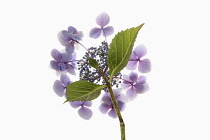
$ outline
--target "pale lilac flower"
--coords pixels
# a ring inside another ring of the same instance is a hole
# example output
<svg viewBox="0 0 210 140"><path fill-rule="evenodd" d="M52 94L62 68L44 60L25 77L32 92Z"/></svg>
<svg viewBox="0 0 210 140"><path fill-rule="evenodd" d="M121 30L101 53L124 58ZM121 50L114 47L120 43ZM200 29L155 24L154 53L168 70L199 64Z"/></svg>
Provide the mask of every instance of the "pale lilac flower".
<svg viewBox="0 0 210 140"><path fill-rule="evenodd" d="M91 107L92 105L92 101L72 101L74 102L69 102L70 105L74 108L79 108L80 106L80 109L78 111L79 116L84 119L87 120L89 120L92 116L93 115L92 111L88 108L86 107Z"/></svg>
<svg viewBox="0 0 210 140"><path fill-rule="evenodd" d="M66 48L65 48L67 53L69 54L73 53L75 49L74 44L78 42L78 41L82 39L83 35L83 34L80 30L79 32L76 30L77 29L71 26L69 26L67 31L65 30L63 30L59 32L57 37L58 37L59 42L64 46L66 46Z"/></svg>
<svg viewBox="0 0 210 140"><path fill-rule="evenodd" d="M142 57L146 55L147 51L147 49L143 46L145 45L139 45L141 46L137 46L134 50L131 55L130 60L127 65L126 68L130 70L132 70L136 69L136 68L138 64L138 70L142 73L147 73L151 71L151 63L149 59L141 59Z"/></svg>
<svg viewBox="0 0 210 140"><path fill-rule="evenodd" d="M56 80L53 85L53 89L56 94L60 97L62 97L66 95L66 87L71 83L73 82L69 80L71 79L66 75L61 75L60 80Z"/></svg>
<svg viewBox="0 0 210 140"><path fill-rule="evenodd" d="M126 95L129 100L132 100L136 98L138 94L144 93L145 92L149 90L149 87L146 81L146 77L144 76L139 76L138 78L138 74L134 72L132 72L128 75L123 75L123 82L121 83L121 87L126 90Z"/></svg>
<svg viewBox="0 0 210 140"><path fill-rule="evenodd" d="M104 94L104 97L103 95L101 102L102 100L102 103L99 108L99 110L102 112L100 113L106 114L108 111L108 115L113 118L117 118L117 115L112 102L111 99L110 95L108 92ZM117 101L118 106L119 106L120 111L123 111L124 110L126 105L125 103L127 102L127 97L126 99L125 95L121 94L121 88L117 89L113 89L114 95Z"/></svg>
<svg viewBox="0 0 210 140"><path fill-rule="evenodd" d="M75 73L76 65L75 58L76 60L76 53L70 54L69 56L66 52L60 53L58 50L54 49L51 52L51 56L55 59L50 61L51 68L57 70L55 71L59 71L63 72L66 71L73 75L77 74Z"/></svg>
<svg viewBox="0 0 210 140"><path fill-rule="evenodd" d="M92 29L91 30L89 34L90 37L96 39L96 38L100 37L101 33L106 37L110 35L114 32L114 28L111 26L104 27L109 23L110 20L109 15L105 13L101 13L101 14L97 16L96 21L96 22L100 27L101 28L96 27Z"/></svg>

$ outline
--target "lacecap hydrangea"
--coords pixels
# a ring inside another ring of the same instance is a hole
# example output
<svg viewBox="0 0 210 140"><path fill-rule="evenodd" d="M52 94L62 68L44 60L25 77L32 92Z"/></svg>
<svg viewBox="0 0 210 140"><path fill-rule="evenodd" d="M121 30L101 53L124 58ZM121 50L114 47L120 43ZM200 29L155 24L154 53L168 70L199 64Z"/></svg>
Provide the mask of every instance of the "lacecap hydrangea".
<svg viewBox="0 0 210 140"><path fill-rule="evenodd" d="M91 39L100 39L101 34L104 38L99 46L93 47L94 46L86 47L81 43L84 35L82 31L78 31L74 26L70 26L65 30L60 31L57 36L60 43L64 48L64 51L58 51L56 48L51 51L52 60L50 62L51 68L60 74L60 78L54 82L53 87L54 92L60 97L63 97L69 103L72 108L78 109L78 113L81 118L88 120L93 116L93 111L91 110L92 100L101 97L101 104L99 107L100 112L114 118L120 117L120 112L124 111L127 103L135 99L140 94L147 92L149 88L145 74L151 72L151 63L150 59L146 58L147 50L145 46L141 44L135 47L134 44L138 31L142 28L143 24L135 28L128 29L124 31L119 32L109 45L106 38L114 33L114 29L112 26L108 25L110 21L110 17L106 13L102 13L97 16L96 21L97 27L90 29L89 36ZM75 47L75 43L84 48L84 56L81 58L77 58ZM76 71L78 71L79 81L71 81L71 76L76 75ZM126 74L121 72L126 68Z"/></svg>

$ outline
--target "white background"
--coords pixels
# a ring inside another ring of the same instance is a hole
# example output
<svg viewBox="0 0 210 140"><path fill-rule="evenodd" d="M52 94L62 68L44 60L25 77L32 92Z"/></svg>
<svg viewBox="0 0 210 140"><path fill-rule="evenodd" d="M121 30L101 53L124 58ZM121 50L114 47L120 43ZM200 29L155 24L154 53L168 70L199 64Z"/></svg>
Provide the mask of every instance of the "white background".
<svg viewBox="0 0 210 140"><path fill-rule="evenodd" d="M49 68L49 62L51 59L50 52L54 47L61 51L63 48L59 43L57 39L57 33L71 25L84 32L84 38L82 43L89 46L98 44L93 39L89 39L88 33L91 28L96 26L95 17L102 12L108 13L111 19L110 23L115 29L115 34L119 31L145 23L137 39L136 45L143 44L147 47L148 53L146 57L151 59L152 63L152 73L146 74L150 87L150 91L144 94L138 96L138 98L128 104L125 111L122 114L126 124L126 130L127 140L184 140L188 139L203 140L210 140L210 108L209 97L210 92L209 87L210 72L209 61L210 59L209 52L210 45L209 40L210 32L209 7L208 0L178 0L174 1L164 0L127 0L129 1L106 0L102 1L96 0L79 1L75 0L61 0L57 1L53 0L9 0L0 1L0 58L1 62L0 77L0 113L0 140L13 140L17 139L26 140L60 140L64 139L69 140L75 139L80 140L120 140L120 136L118 120L109 117L100 113L98 109L99 99L95 100L92 108L94 115L88 122L78 117L77 110L72 108L67 104L63 104L64 98L60 98L53 92L52 87L54 80L58 79L54 71ZM109 36L108 40L110 43L113 36ZM104 39L100 37L99 42Z"/></svg>

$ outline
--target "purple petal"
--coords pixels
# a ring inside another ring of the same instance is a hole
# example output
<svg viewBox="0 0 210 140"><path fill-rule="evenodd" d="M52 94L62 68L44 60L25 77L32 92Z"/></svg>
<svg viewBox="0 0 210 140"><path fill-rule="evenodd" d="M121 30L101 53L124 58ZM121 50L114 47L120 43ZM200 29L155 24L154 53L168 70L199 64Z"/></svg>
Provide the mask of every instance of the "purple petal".
<svg viewBox="0 0 210 140"><path fill-rule="evenodd" d="M76 75L76 73L74 67L71 65L67 65L67 70L70 74L75 75Z"/></svg>
<svg viewBox="0 0 210 140"><path fill-rule="evenodd" d="M109 23L110 19L108 15L109 14L103 13L101 13L101 14L97 16L96 21L96 22L99 26L103 28L105 26Z"/></svg>
<svg viewBox="0 0 210 140"><path fill-rule="evenodd" d="M65 94L64 90L65 92L65 88L63 84L58 80L56 80L53 85L53 89L56 94L60 97L63 97Z"/></svg>
<svg viewBox="0 0 210 140"><path fill-rule="evenodd" d="M67 71L62 71L58 70L60 71L56 71L56 75L59 76L63 74L67 74Z"/></svg>
<svg viewBox="0 0 210 140"><path fill-rule="evenodd" d="M128 75L124 74L123 77L123 83L127 84L131 84L129 83L131 82Z"/></svg>
<svg viewBox="0 0 210 140"><path fill-rule="evenodd" d="M111 26L109 26L103 29L103 36L107 37L108 36L112 34L113 34L114 30L115 29Z"/></svg>
<svg viewBox="0 0 210 140"><path fill-rule="evenodd" d="M128 102L128 98L123 94L120 94L117 99L119 101L123 101L121 102L127 103Z"/></svg>
<svg viewBox="0 0 210 140"><path fill-rule="evenodd" d="M134 50L133 53L137 56L139 57L137 58L140 58L146 55L147 51L147 49L143 46L145 45L139 45L141 46L137 46Z"/></svg>
<svg viewBox="0 0 210 140"><path fill-rule="evenodd" d="M91 110L90 109L83 106L78 110L78 112L79 116L84 119L87 120L89 120L92 116L93 114Z"/></svg>
<svg viewBox="0 0 210 140"><path fill-rule="evenodd" d="M77 39L77 40L81 40L83 36L84 36L82 31L80 31L76 33Z"/></svg>
<svg viewBox="0 0 210 140"><path fill-rule="evenodd" d="M84 104L84 106L91 107L92 105L92 101L85 101Z"/></svg>
<svg viewBox="0 0 210 140"><path fill-rule="evenodd" d="M142 73L147 73L151 71L151 63L149 59L142 59L144 60L140 60L139 63L138 70Z"/></svg>
<svg viewBox="0 0 210 140"><path fill-rule="evenodd" d="M74 102L70 102L68 103L72 106L70 107L77 108L83 105L83 101L72 101Z"/></svg>
<svg viewBox="0 0 210 140"><path fill-rule="evenodd" d="M75 51L72 55L71 59L69 60L74 61L76 58L76 53Z"/></svg>
<svg viewBox="0 0 210 140"><path fill-rule="evenodd" d="M134 53L134 51L133 51L130 57L130 60L137 60L138 62L138 55L137 57Z"/></svg>
<svg viewBox="0 0 210 140"><path fill-rule="evenodd" d="M138 84L134 85L135 92L139 94L141 94L147 92L149 89L149 85L146 83L143 84L137 83Z"/></svg>
<svg viewBox="0 0 210 140"><path fill-rule="evenodd" d="M106 114L111 107L111 106L105 103L102 103L99 107L99 109L102 114Z"/></svg>
<svg viewBox="0 0 210 140"><path fill-rule="evenodd" d="M51 56L57 61L59 61L61 58L61 54L57 49L53 49L51 52Z"/></svg>
<svg viewBox="0 0 210 140"><path fill-rule="evenodd" d="M72 27L74 26L69 26L68 28L68 32L72 34L76 34L77 32L76 28Z"/></svg>
<svg viewBox="0 0 210 140"><path fill-rule="evenodd" d="M74 61L75 60L77 55L76 56L76 52L73 53L68 55L69 56L68 59L68 63L70 61Z"/></svg>
<svg viewBox="0 0 210 140"><path fill-rule="evenodd" d="M75 34L71 34L70 37L74 40L81 40L83 36L83 32L80 31Z"/></svg>
<svg viewBox="0 0 210 140"><path fill-rule="evenodd" d="M71 41L72 39L70 35L72 34L68 32L69 31L63 30L62 33L64 37L65 38L69 40L67 41Z"/></svg>
<svg viewBox="0 0 210 140"><path fill-rule="evenodd" d="M73 53L69 54L66 52L66 53L68 57L66 58L68 58L67 62L71 61L73 57ZM74 51L74 53L75 53L75 52Z"/></svg>
<svg viewBox="0 0 210 140"><path fill-rule="evenodd" d="M113 89L113 94L114 92L115 97L119 96L122 90L122 88L117 88L119 89Z"/></svg>
<svg viewBox="0 0 210 140"><path fill-rule="evenodd" d="M61 56L60 62L65 62L63 63L68 62L68 60L70 56L68 55L66 54L68 53L61 53L62 57Z"/></svg>
<svg viewBox="0 0 210 140"><path fill-rule="evenodd" d="M129 61L126 67L128 70L135 70L137 66L137 62L139 61Z"/></svg>
<svg viewBox="0 0 210 140"><path fill-rule="evenodd" d="M72 54L73 53L75 49L74 44L74 42L70 42L66 47L65 50L68 55Z"/></svg>
<svg viewBox="0 0 210 140"><path fill-rule="evenodd" d="M102 30L100 28L96 28L96 27L92 29L91 30L89 33L89 37L91 38L98 39L96 38L100 37L101 33Z"/></svg>
<svg viewBox="0 0 210 140"><path fill-rule="evenodd" d="M130 81L134 82L137 81L138 75L137 73L133 72L132 71L129 75L129 77Z"/></svg>
<svg viewBox="0 0 210 140"><path fill-rule="evenodd" d="M71 34L69 35L72 40L81 40L82 36L83 38L83 33L81 32L76 33L78 34Z"/></svg>
<svg viewBox="0 0 210 140"><path fill-rule="evenodd" d="M112 102L110 96L105 96L107 95L103 96L101 100L102 102L107 104L110 105L111 105Z"/></svg>
<svg viewBox="0 0 210 140"><path fill-rule="evenodd" d="M126 95L128 99L132 101L134 99L138 96L137 95L135 92L134 88L132 87L126 91Z"/></svg>
<svg viewBox="0 0 210 140"><path fill-rule="evenodd" d="M67 68L65 64L63 63L58 63L58 69L61 71L65 71Z"/></svg>
<svg viewBox="0 0 210 140"><path fill-rule="evenodd" d="M58 39L60 43L64 46L66 46L69 42L71 39L69 36L66 36L67 32L68 31L63 31L65 30L61 31L60 31L57 36ZM65 34L65 35L64 36L64 34Z"/></svg>
<svg viewBox="0 0 210 140"><path fill-rule="evenodd" d="M64 31L62 32L67 41L67 44L65 46L69 44L69 43L75 41L73 40L77 40L75 39L76 35L74 34L72 34L66 31Z"/></svg>
<svg viewBox="0 0 210 140"><path fill-rule="evenodd" d="M70 63L70 65L75 69L77 69L77 66L75 62Z"/></svg>
<svg viewBox="0 0 210 140"><path fill-rule="evenodd" d="M127 89L132 86L128 83L126 83L122 82L121 85L121 86L123 89Z"/></svg>
<svg viewBox="0 0 210 140"><path fill-rule="evenodd" d="M127 105L123 102L118 100L117 102L119 107L120 112L121 111L125 111L124 110L126 106Z"/></svg>
<svg viewBox="0 0 210 140"><path fill-rule="evenodd" d="M147 78L144 76L139 76L138 80L137 78L137 83L144 84L146 82Z"/></svg>
<svg viewBox="0 0 210 140"><path fill-rule="evenodd" d="M113 118L115 118L113 119L117 118L117 115L113 107L109 112L108 115Z"/></svg>
<svg viewBox="0 0 210 140"><path fill-rule="evenodd" d="M60 78L60 81L67 87L70 81L70 78L66 75L62 74Z"/></svg>
<svg viewBox="0 0 210 140"><path fill-rule="evenodd" d="M57 70L59 70L58 64L59 63L53 60L51 60L50 63L51 68Z"/></svg>

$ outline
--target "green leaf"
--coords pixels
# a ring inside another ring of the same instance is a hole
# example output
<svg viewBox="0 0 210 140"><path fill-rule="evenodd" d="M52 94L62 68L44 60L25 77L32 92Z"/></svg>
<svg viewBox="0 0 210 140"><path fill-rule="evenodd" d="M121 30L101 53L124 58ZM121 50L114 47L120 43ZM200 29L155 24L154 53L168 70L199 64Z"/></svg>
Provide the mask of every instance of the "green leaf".
<svg viewBox="0 0 210 140"><path fill-rule="evenodd" d="M88 101L92 100L96 98L100 95L101 91L102 88L106 86L104 85L99 85L86 81L82 80L80 81L79 81L72 83L67 86L67 100L64 102L71 101Z"/></svg>
<svg viewBox="0 0 210 140"><path fill-rule="evenodd" d="M116 74L122 70L127 64L130 58L134 44L135 41L138 33L140 29L141 29L144 24L141 24L140 26L133 28L128 29L124 31L119 32L114 38L111 43L108 55L108 64L110 71L110 79Z"/></svg>
<svg viewBox="0 0 210 140"><path fill-rule="evenodd" d="M95 59L91 58L89 58L89 62L90 66L95 67L93 68L98 69L98 63Z"/></svg>

